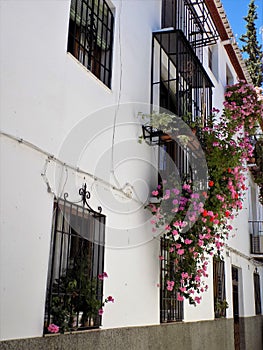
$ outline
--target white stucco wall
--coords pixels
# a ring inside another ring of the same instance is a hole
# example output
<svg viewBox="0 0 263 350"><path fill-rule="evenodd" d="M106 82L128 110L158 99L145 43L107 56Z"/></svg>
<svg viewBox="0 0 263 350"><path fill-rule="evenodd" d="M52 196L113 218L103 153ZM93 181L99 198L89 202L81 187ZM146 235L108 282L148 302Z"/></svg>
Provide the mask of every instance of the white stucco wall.
<svg viewBox="0 0 263 350"><path fill-rule="evenodd" d="M70 1L1 1L1 40L1 130L28 141L55 156L63 156L62 160L101 175L107 182L111 182L110 173L112 165L109 161L112 143L113 123L115 116L117 123L137 122L138 107L132 108L125 115L115 114L117 110L116 103L137 102L149 103L150 98L151 32L160 25L160 1L115 1L115 19L112 91L106 87L66 51ZM1 136L1 144L1 295L1 339L38 336L42 334L48 259L52 217L53 195L49 193L41 175L47 157L30 148ZM97 199L92 191L92 205L102 205L109 227L119 224L120 238L125 235L125 245L106 249L105 267L110 277L105 284L105 294L113 294L117 304L107 306L115 310L106 312L102 323L106 327L159 323L158 301L159 293L157 286L159 276L158 259L159 243L144 236L146 227L139 227L137 236L132 235L133 223L127 223L127 215L109 215L112 210L107 208L108 201L114 199L119 211L121 206L128 210L139 211L134 224L141 226L145 219L144 211L122 196L113 194L106 188L95 185L86 177L87 183L98 191ZM139 189L144 201L150 189L145 187L154 172L154 160L148 148L138 146L137 140L140 132L138 126L116 126L114 158L121 164L114 164L121 186L128 182ZM66 181L66 172L50 161L47 173L48 180L52 189L58 195L61 190L72 194L84 180L84 175L68 171ZM125 142L129 138L130 158L126 159L122 151ZM98 113L94 116L89 116L99 108L113 106L110 113ZM83 119L88 132L74 134ZM95 133L97 137L85 155L86 144ZM148 168L142 163L150 157ZM67 140L74 141L68 150ZM138 314L135 307L145 311ZM104 127L109 129L100 135ZM107 166L103 172L103 160ZM106 229L106 238L111 238Z"/></svg>
<svg viewBox="0 0 263 350"><path fill-rule="evenodd" d="M157 153L145 145L139 145L137 141L140 131L137 116L138 111L146 111L150 98L150 80L152 31L160 28L161 1L151 0L111 1L115 7L115 18L112 90L105 86L70 54L66 53L70 0L26 1L2 0L0 4L0 100L1 130L28 141L65 162L95 175L106 182L96 181L87 174L62 167L51 159L46 164L47 156L25 145L1 135L1 167L0 190L1 195L0 284L0 339L7 339L40 336L43 330L44 307L52 221L53 194L47 191L46 180L57 196L67 192L77 201L77 189L85 180L91 192L91 205L95 208L100 204L107 218L105 268L109 276L105 283L105 295L113 295L116 303L107 305L103 317L103 328L153 324L159 324L159 240L152 238L149 216L138 201L144 202L156 183ZM213 318L212 265L209 265L209 291L203 295L203 303L195 308L186 304L184 312L185 322ZM205 65L215 86L213 97L214 107L221 108L225 84L225 62L232 69L223 47L219 45L219 81L212 76L204 60ZM251 280L252 265L232 252L233 264L243 268L243 280ZM247 242L241 237L248 234L243 225L247 220L245 215L239 229L242 234L232 243L247 254ZM251 291L244 290L244 314L252 316L253 312ZM227 292L228 300L231 305L231 266L229 261L226 271L228 283ZM107 183L131 192L132 200L111 188ZM228 313L231 318L231 306Z"/></svg>

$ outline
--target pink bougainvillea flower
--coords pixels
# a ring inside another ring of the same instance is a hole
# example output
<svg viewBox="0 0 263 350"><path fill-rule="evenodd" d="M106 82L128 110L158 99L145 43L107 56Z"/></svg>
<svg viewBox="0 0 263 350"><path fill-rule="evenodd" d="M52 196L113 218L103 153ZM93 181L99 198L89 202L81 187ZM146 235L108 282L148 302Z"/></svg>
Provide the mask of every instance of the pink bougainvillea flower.
<svg viewBox="0 0 263 350"><path fill-rule="evenodd" d="M195 281L199 282L201 280L200 277L201 276L196 275L195 277Z"/></svg>
<svg viewBox="0 0 263 350"><path fill-rule="evenodd" d="M220 110L214 107L212 109L213 114L214 113L219 113L220 111ZM232 93L231 92L231 94L232 94Z"/></svg>
<svg viewBox="0 0 263 350"><path fill-rule="evenodd" d="M154 196L158 196L159 192L157 190L153 190L155 191L152 191L152 195Z"/></svg>
<svg viewBox="0 0 263 350"><path fill-rule="evenodd" d="M168 252L167 264L171 261L176 267L176 274L174 283L181 283L176 289L178 293L178 300L183 300L183 294L196 304L200 304L201 299L200 294L207 289L203 280L207 275L208 270L205 258L206 254L213 256L217 250L221 250L232 229L228 223L229 219L234 219L236 212L242 208L242 201L246 187L246 178L245 169L246 161L253 156L253 148L250 143L250 133L249 129L258 123L258 116L262 117L263 105L260 101L260 108L253 106L252 97L257 99L251 87L242 81L233 86L229 87L225 96L224 111L213 126L203 128L203 132L208 134L208 144L211 151L210 156L221 160L218 154L222 154L222 163L218 163L221 174L219 179L217 175L217 170L210 169L210 178L207 182L209 192L194 193L194 186L189 182L184 183L177 190L177 181L169 190L163 189L163 197L172 204L169 213L164 212L162 206L156 206L155 211L150 207L154 215L152 223L156 230L161 225L165 226L168 240L167 252ZM187 236L183 228L191 225L191 221L197 221L198 225L193 230L193 235ZM224 158L234 158L231 167L225 166ZM167 284L167 290L175 290L170 280ZM185 267L189 259L189 264L193 263L193 269L189 270ZM160 196L161 184L153 194ZM170 213L175 213L173 222L170 218ZM208 168L211 162L208 158ZM263 94L259 100L263 101ZM215 108L213 112L218 112ZM205 203L204 199L208 199Z"/></svg>
<svg viewBox="0 0 263 350"><path fill-rule="evenodd" d="M168 291L172 291L174 286L174 281L169 281L168 279L167 284L167 289Z"/></svg>
<svg viewBox="0 0 263 350"><path fill-rule="evenodd" d="M176 195L177 195L181 192L177 189L175 188L171 190L173 191L172 192Z"/></svg>
<svg viewBox="0 0 263 350"><path fill-rule="evenodd" d="M202 298L203 297L198 297L197 295L194 299L197 304L200 304L200 302Z"/></svg>
<svg viewBox="0 0 263 350"><path fill-rule="evenodd" d="M184 249L178 249L177 252L178 255L183 255L184 253Z"/></svg>
<svg viewBox="0 0 263 350"><path fill-rule="evenodd" d="M110 302L114 303L115 299L111 296L108 296L107 298L108 302Z"/></svg>
<svg viewBox="0 0 263 350"><path fill-rule="evenodd" d="M188 273L187 272L183 272L181 273L182 279L185 279L189 277Z"/></svg>
<svg viewBox="0 0 263 350"><path fill-rule="evenodd" d="M177 300L179 301L183 301L184 299L183 295L182 297L180 293L177 293Z"/></svg>
<svg viewBox="0 0 263 350"><path fill-rule="evenodd" d="M101 307L98 311L98 314L101 316L104 312L104 311Z"/></svg>
<svg viewBox="0 0 263 350"><path fill-rule="evenodd" d="M48 331L51 333L58 333L59 331L59 326L58 326L54 324L50 324L48 327Z"/></svg>
<svg viewBox="0 0 263 350"><path fill-rule="evenodd" d="M103 280L103 279L108 277L107 273L106 272L102 272L104 273L98 275L98 279Z"/></svg>

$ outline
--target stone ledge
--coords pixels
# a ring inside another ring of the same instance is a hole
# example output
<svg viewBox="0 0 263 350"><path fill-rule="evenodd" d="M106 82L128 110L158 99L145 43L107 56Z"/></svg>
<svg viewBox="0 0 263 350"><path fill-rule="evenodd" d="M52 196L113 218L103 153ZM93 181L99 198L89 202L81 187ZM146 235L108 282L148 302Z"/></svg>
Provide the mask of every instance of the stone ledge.
<svg viewBox="0 0 263 350"><path fill-rule="evenodd" d="M154 350L168 349L205 350L234 350L234 340L233 319L226 319L222 318L211 321L190 322L188 323L180 322L149 326L133 327L127 327L110 329L92 330L60 335L4 341L0 342L0 350L65 350L69 349L76 350L145 350L149 349Z"/></svg>

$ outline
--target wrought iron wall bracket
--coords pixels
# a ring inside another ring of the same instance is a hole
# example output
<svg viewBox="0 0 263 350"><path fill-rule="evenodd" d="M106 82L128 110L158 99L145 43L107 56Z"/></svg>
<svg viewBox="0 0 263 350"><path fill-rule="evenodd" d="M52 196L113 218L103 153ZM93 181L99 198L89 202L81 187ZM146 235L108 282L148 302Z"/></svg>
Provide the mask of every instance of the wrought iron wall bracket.
<svg viewBox="0 0 263 350"><path fill-rule="evenodd" d="M84 208L86 206L89 211L95 214L101 214L102 210L102 207L100 206L98 206L98 211L96 211L93 209L92 209L90 205L89 205L87 200L89 200L91 195L90 196L90 192L87 189L87 185L85 182L82 187L82 188L79 189L79 195L81 196L81 200L73 203L78 203L82 202ZM64 200L67 201L68 201L67 199L69 195L68 193L64 193Z"/></svg>

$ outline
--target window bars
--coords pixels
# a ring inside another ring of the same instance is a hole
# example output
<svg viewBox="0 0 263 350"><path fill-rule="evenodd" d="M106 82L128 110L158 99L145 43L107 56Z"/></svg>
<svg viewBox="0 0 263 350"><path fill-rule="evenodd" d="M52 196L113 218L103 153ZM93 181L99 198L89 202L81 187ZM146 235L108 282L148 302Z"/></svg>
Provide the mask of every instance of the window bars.
<svg viewBox="0 0 263 350"><path fill-rule="evenodd" d="M153 33L152 72L152 80L151 103L167 109L183 119L190 125L197 122L201 127L206 124L207 117L211 114L212 96L212 89L213 85L201 63L198 59L189 43L181 30L168 30Z"/></svg>
<svg viewBox="0 0 263 350"><path fill-rule="evenodd" d="M255 311L256 315L262 314L261 313L261 301L260 284L260 277L258 273L256 271L254 274L254 287L255 305Z"/></svg>
<svg viewBox="0 0 263 350"><path fill-rule="evenodd" d="M186 38L181 30L172 30L158 31L153 33L152 62L152 78L151 105L157 105L173 113L180 118L190 126L202 145L203 142L202 128L207 125L208 119L211 113L212 99L212 83L203 67ZM163 143L168 155L177 162L176 166L179 168L180 175L185 174L191 179L193 172L189 166L189 159L199 154L200 146L194 141L190 143L193 149L186 152L173 140L169 142ZM163 156L159 161L161 172L164 170Z"/></svg>
<svg viewBox="0 0 263 350"><path fill-rule="evenodd" d="M111 88L112 62L113 30L114 24L114 17L112 11L105 0L71 0L68 42L68 47L67 51L73 55L88 69L107 86Z"/></svg>
<svg viewBox="0 0 263 350"><path fill-rule="evenodd" d="M66 193L63 198L57 199L54 204L54 211L52 235L46 303L44 332L46 333L49 325L53 323L60 327L60 332L85 329L90 328L98 328L101 324L101 316L97 313L102 304L103 290L103 281L97 277L103 273L104 263L105 221L105 217L101 212L101 207L97 213L88 205L87 200L90 196L85 184L79 191L81 197L82 205L70 202Z"/></svg>
<svg viewBox="0 0 263 350"><path fill-rule="evenodd" d="M226 308L227 308L225 288L225 265L224 261L219 259L220 258L214 258L213 261L213 278L214 300L214 309L215 317L217 318L226 316Z"/></svg>
<svg viewBox="0 0 263 350"><path fill-rule="evenodd" d="M250 240L251 244L251 253L254 254L263 254L263 220L250 220L249 223Z"/></svg>
<svg viewBox="0 0 263 350"><path fill-rule="evenodd" d="M202 62L202 47L213 44L215 44L219 36L216 28L207 8L204 0L197 0L193 1L189 0L162 0L162 27L167 28L172 27L181 30L193 48L196 54Z"/></svg>
<svg viewBox="0 0 263 350"><path fill-rule="evenodd" d="M169 238L168 240L165 235L161 237L161 255L162 259L160 261L161 266L160 271L160 319L161 323L177 321L182 321L183 317L183 301L177 301L177 290L173 289L172 291L167 290L167 281L172 280L174 272L175 267L175 263L170 259L169 250Z"/></svg>
<svg viewBox="0 0 263 350"><path fill-rule="evenodd" d="M233 266L232 267L232 284L233 292L232 290L233 298L233 312L234 320L236 323L239 319L239 270L237 267Z"/></svg>

